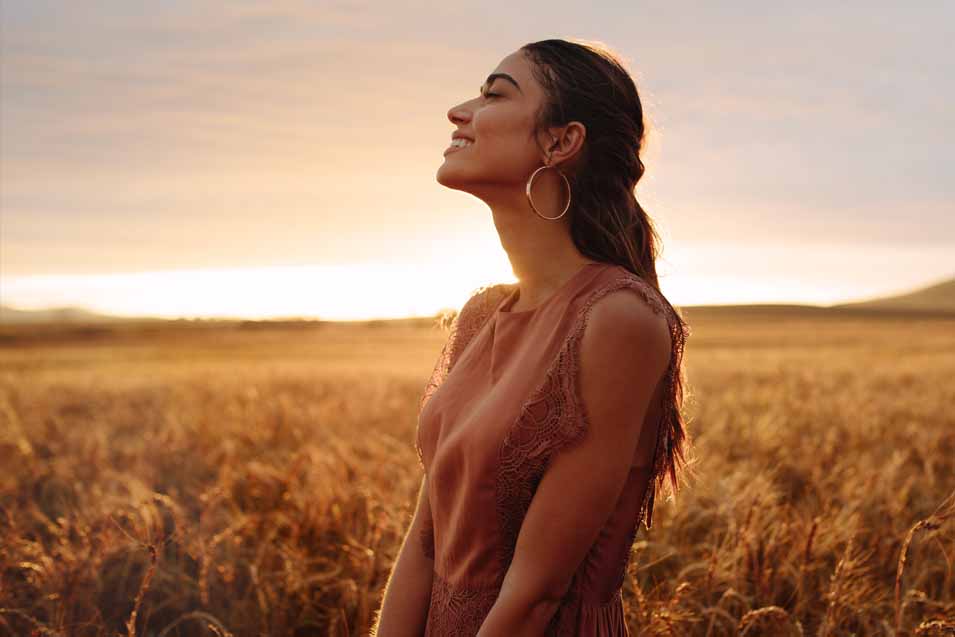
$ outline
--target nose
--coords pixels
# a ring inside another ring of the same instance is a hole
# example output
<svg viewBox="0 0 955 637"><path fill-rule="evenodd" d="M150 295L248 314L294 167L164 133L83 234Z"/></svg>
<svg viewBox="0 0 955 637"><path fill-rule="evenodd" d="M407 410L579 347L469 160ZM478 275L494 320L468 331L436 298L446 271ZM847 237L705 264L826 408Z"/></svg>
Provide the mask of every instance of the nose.
<svg viewBox="0 0 955 637"><path fill-rule="evenodd" d="M447 114L448 118L453 124L458 125L465 123L470 119L471 115L470 109L466 107L469 102L465 102L452 107Z"/></svg>

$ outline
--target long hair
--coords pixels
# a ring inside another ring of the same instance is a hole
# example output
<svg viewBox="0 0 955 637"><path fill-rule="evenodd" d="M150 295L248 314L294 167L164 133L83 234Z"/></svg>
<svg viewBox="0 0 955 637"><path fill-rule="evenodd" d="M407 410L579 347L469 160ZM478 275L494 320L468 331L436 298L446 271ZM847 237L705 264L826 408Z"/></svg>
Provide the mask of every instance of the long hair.
<svg viewBox="0 0 955 637"><path fill-rule="evenodd" d="M570 223L572 240L581 253L595 260L620 265L653 286L672 315L670 322L673 356L663 403L665 417L660 435L668 434L662 469L656 477L660 487L668 475L671 497L675 497L689 467L688 454L690 442L683 413L686 374L683 363L683 349L691 330L683 317L660 292L656 268L660 238L649 216L637 200L634 189L646 170L640 156L646 133L643 108L635 83L619 57L603 44L555 39L548 39L526 44L520 48L532 63L532 74L544 89L544 103L536 115L534 134L547 128L578 121L586 127L586 134L579 160L566 173L571 186L572 202Z"/></svg>

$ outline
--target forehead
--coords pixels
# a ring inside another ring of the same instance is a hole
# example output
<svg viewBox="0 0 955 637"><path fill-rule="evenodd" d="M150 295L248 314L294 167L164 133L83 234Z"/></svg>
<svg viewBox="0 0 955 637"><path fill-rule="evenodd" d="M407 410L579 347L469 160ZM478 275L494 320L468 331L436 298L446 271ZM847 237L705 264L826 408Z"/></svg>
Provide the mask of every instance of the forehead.
<svg viewBox="0 0 955 637"><path fill-rule="evenodd" d="M530 60L520 51L516 51L503 58L490 75L491 80L485 84L489 85L494 82L501 82L513 87L513 85L505 78L495 78L495 74L506 74L513 78L518 84L521 91L525 94L533 94L535 83L531 71Z"/></svg>

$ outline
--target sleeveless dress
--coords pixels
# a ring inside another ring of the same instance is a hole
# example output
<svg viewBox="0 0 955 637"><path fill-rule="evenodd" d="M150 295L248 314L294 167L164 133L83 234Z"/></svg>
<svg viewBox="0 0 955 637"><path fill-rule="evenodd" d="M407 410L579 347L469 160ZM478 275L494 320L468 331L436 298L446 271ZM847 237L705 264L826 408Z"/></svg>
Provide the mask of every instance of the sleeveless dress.
<svg viewBox="0 0 955 637"><path fill-rule="evenodd" d="M420 401L415 446L427 478L431 519L423 521L420 541L426 555L434 560L433 584L425 636L475 636L495 601L513 555L522 521L551 457L583 437L585 425L576 390L579 343L592 306L604 295L623 288L634 290L657 314L668 311L654 287L617 264L587 263L539 306L525 311L509 311L519 294L518 284L499 284L477 289L454 318L447 339ZM659 427L650 467L634 463L616 508L572 578L571 586L549 625L546 635L601 636L628 636L620 594L632 545L641 521L650 529L656 478L660 473L668 429ZM665 379L672 381L673 360Z"/></svg>

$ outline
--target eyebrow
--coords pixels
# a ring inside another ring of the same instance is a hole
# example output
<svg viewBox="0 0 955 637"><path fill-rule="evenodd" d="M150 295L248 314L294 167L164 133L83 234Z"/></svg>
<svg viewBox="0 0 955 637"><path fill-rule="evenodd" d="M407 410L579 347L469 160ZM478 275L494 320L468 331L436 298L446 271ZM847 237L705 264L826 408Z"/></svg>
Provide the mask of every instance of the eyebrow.
<svg viewBox="0 0 955 637"><path fill-rule="evenodd" d="M522 89L514 78L508 74L504 73L492 73L486 78L484 86L483 84L482 89L489 86L495 79L500 78L508 81L514 85L521 93L523 93Z"/></svg>

